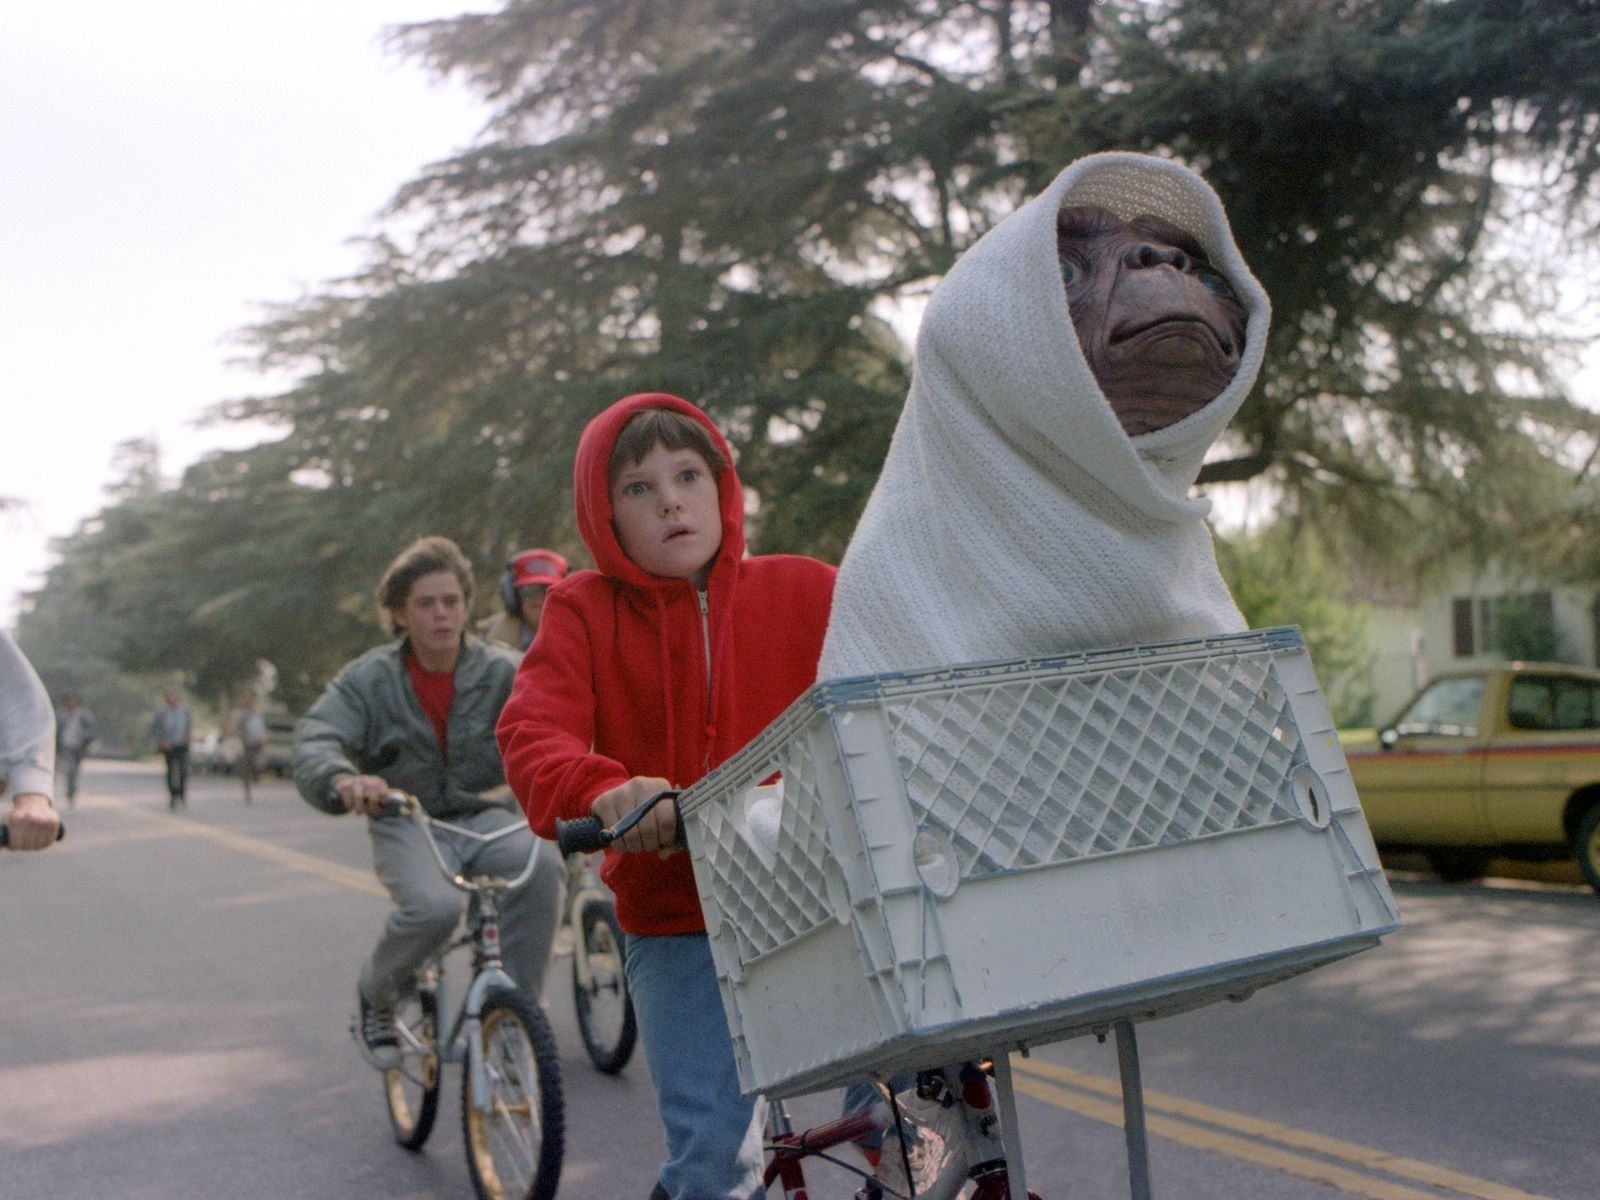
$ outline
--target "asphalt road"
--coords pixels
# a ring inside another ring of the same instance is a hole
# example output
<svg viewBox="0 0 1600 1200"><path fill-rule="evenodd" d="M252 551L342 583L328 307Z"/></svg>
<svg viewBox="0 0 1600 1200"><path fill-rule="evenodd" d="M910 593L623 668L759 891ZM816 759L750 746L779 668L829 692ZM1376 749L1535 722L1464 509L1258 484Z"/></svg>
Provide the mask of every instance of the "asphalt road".
<svg viewBox="0 0 1600 1200"><path fill-rule="evenodd" d="M198 777L187 814L169 815L155 765L91 762L66 842L42 855L0 854L0 1200L415 1200L472 1196L461 1151L458 1073L447 1074L440 1121L424 1154L409 1154L392 1143L376 1076L357 1056L347 1032L355 972L388 907L371 876L363 824L313 813L282 783L267 783L247 809L234 780ZM1600 1193L1595 1116L1600 1110L1600 898L1572 885L1521 882L1449 887L1414 876L1394 880L1407 928L1377 949L1231 1004L1140 1027L1155 1193L1160 1200L1425 1200L1585 1200ZM1030 1186L1048 1200L1113 1200L1128 1196L1112 1047L1081 1038L1015 1060ZM561 1196L575 1200L644 1200L661 1150L648 1077L639 1056L619 1077L603 1077L587 1065L572 1016L565 960L552 964L545 998L563 1054L570 1132ZM812 1176L817 1200L853 1189L825 1167ZM831 1116L831 1097L802 1101L802 1120Z"/></svg>

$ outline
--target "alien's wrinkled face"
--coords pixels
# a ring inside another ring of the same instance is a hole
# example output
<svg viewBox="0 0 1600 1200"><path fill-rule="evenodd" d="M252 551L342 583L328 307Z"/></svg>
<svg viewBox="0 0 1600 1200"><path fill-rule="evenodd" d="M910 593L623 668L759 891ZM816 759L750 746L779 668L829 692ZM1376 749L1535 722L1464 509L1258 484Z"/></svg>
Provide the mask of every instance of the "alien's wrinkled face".
<svg viewBox="0 0 1600 1200"><path fill-rule="evenodd" d="M1212 266L1194 236L1159 217L1144 215L1125 221L1106 209L1093 206L1063 206L1057 217L1057 248L1072 321L1086 359L1125 432L1132 436L1166 427L1206 406L1224 390L1238 369L1247 318L1229 283Z"/></svg>

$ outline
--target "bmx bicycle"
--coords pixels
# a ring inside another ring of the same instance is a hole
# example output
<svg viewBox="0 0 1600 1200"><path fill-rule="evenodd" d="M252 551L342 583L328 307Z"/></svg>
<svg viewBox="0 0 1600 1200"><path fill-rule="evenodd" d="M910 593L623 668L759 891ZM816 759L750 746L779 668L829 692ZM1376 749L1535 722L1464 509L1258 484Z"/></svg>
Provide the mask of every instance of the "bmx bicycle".
<svg viewBox="0 0 1600 1200"><path fill-rule="evenodd" d="M439 849L435 829L487 843L525 828L520 820L486 835L429 816L414 796L392 790L378 819L411 819L417 824L440 870L455 887L472 898L464 928L432 957L394 1009L398 1062L381 1067L387 1105L396 1140L408 1150L419 1151L431 1133L437 1112L443 1063L463 1065L461 1113L469 1175L479 1200L552 1200L556 1193L564 1154L564 1104L557 1050L546 1016L518 990L502 963L498 911L501 897L530 878L541 850L537 841L524 869L514 878L459 875L448 866ZM458 1008L451 1016L445 978L445 960L453 950L471 947L471 977ZM352 1035L360 1044L359 1022L351 1024Z"/></svg>
<svg viewBox="0 0 1600 1200"><path fill-rule="evenodd" d="M571 975L575 1013L584 1046L596 1069L606 1074L617 1074L627 1065L637 1042L637 1021L627 990L623 964L623 940L612 897L599 878L597 854L576 852L567 856L568 882L562 924L571 931Z"/></svg>
<svg viewBox="0 0 1600 1200"><path fill-rule="evenodd" d="M908 1089L905 1100L895 1094L893 1085L879 1085L879 1099L827 1124L797 1131L782 1099L769 1100L763 1187L779 1184L786 1200L806 1200L809 1194L803 1161L815 1156L863 1179L856 1200L952 1200L970 1186L970 1200L1041 1199L1024 1184L1009 1061L966 1062L916 1072L914 1092ZM605 848L627 833L660 801L675 804L679 792L663 790L608 828L595 816L557 822L557 844L565 854L586 853ZM856 1143L872 1134L892 1132L882 1153L899 1157L899 1187L829 1152ZM1138 1124L1139 1154L1144 1155L1142 1118ZM1141 1117L1143 1103L1135 1099Z"/></svg>

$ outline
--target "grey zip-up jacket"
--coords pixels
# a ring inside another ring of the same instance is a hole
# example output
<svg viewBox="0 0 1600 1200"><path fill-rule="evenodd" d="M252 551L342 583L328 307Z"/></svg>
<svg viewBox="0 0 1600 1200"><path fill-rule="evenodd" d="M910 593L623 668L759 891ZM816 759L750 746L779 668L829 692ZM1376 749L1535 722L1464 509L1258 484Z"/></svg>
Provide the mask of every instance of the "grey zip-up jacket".
<svg viewBox="0 0 1600 1200"><path fill-rule="evenodd" d="M303 798L314 807L336 815L345 811L334 791L334 781L343 775L372 774L418 797L429 814L447 819L491 808L513 806L493 732L520 660L510 649L467 636L455 669L455 693L447 727L447 747L444 752L411 684L405 663L405 639L374 648L344 666L298 724L293 755L293 779Z"/></svg>

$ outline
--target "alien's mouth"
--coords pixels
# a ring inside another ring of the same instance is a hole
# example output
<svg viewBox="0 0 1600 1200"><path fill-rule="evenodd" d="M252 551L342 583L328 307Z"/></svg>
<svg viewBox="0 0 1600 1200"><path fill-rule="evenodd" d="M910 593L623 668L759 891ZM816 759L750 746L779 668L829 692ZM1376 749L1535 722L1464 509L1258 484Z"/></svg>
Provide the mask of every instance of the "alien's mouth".
<svg viewBox="0 0 1600 1200"><path fill-rule="evenodd" d="M1190 316L1163 316L1135 326L1125 326L1112 331L1108 342L1113 348L1120 347L1133 340L1150 335L1157 337L1172 335L1189 337L1203 331L1224 355L1230 357L1236 352L1231 340L1206 321Z"/></svg>

